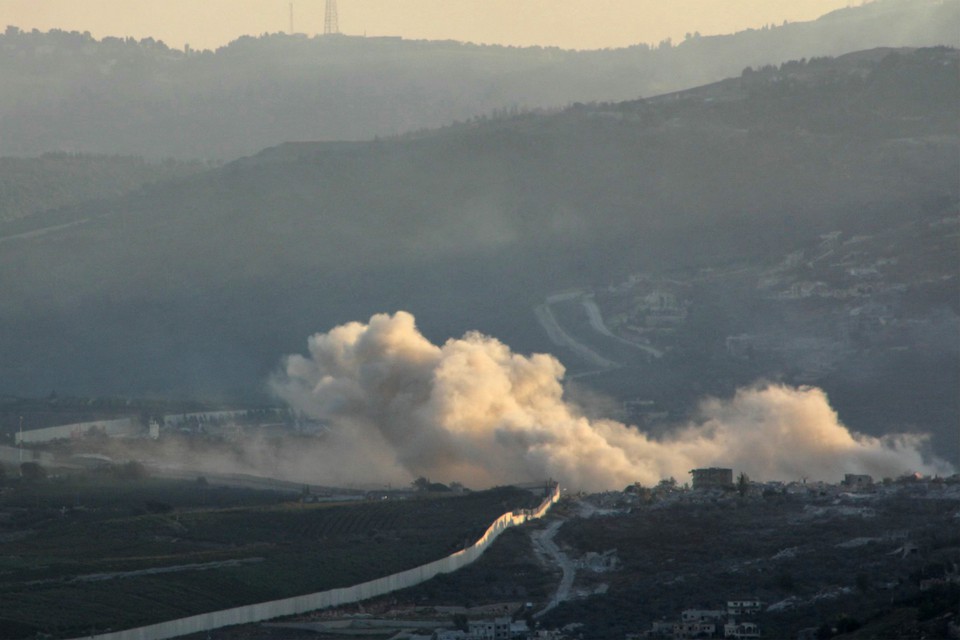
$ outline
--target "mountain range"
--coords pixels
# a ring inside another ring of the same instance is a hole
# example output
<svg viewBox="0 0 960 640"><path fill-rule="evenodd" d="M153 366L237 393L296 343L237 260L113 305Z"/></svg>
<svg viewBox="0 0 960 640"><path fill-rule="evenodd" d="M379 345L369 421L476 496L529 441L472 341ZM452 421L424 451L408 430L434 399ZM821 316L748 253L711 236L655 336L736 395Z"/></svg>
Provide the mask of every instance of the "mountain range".
<svg viewBox="0 0 960 640"><path fill-rule="evenodd" d="M883 0L830 13L815 21L766 26L729 35L703 36L693 33L683 41L596 51L570 51L553 48L486 46L464 43L339 36L271 35L243 37L215 51L178 50L153 39L93 38L89 33L22 31L11 25L0 38L0 155L31 156L49 152L117 154L162 158L230 160L291 140L366 140L376 135L390 136L487 115L561 108L577 102L630 100L685 89L740 74L744 68L819 56L834 56L868 48L941 45L960 46L960 0Z"/></svg>

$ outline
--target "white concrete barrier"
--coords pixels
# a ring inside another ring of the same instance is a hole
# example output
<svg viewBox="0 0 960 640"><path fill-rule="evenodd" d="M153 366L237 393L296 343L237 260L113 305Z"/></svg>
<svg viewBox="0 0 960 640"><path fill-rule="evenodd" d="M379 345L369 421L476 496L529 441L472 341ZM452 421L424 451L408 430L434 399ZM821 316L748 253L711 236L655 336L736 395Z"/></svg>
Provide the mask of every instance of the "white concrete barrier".
<svg viewBox="0 0 960 640"><path fill-rule="evenodd" d="M560 491L559 484L536 510L519 510L501 515L473 545L441 559L404 571L349 587L333 589L310 594L201 614L141 627L84 637L100 640L162 640L212 630L221 627L253 623L361 601L420 584L442 573L453 572L475 561L504 530L544 516L559 499Z"/></svg>
<svg viewBox="0 0 960 640"><path fill-rule="evenodd" d="M131 417L118 419L84 422L34 429L15 433L15 444L28 443L41 443L61 439L79 438L96 429L108 437L120 437L141 435L144 431Z"/></svg>

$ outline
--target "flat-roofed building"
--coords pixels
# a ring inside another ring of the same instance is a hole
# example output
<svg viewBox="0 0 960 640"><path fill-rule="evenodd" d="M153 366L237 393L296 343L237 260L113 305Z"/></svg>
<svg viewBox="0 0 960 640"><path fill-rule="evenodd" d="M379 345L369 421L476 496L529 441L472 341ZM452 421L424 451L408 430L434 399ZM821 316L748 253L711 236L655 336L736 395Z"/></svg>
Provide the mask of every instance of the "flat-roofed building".
<svg viewBox="0 0 960 640"><path fill-rule="evenodd" d="M726 468L702 468L689 471L693 475L692 485L694 490L719 488L722 489L732 488L734 486L733 479L733 470Z"/></svg>

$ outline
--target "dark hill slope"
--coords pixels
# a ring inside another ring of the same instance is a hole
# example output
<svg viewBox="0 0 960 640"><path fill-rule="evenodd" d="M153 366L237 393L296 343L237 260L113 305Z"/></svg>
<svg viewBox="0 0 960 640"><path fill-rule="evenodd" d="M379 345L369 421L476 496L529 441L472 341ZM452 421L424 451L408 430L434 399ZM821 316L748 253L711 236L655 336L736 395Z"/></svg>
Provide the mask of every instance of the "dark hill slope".
<svg viewBox="0 0 960 640"><path fill-rule="evenodd" d="M199 163L171 161L159 162L148 162L141 158L117 156L96 156L77 154L48 154L35 158L0 158L0 237L39 223L35 221L24 223L22 219L39 214L45 214L43 224L54 224L60 220L54 210L85 201L115 198L129 193L146 184L165 181L199 171L207 167Z"/></svg>
<svg viewBox="0 0 960 640"><path fill-rule="evenodd" d="M99 41L80 33L26 33L12 28L0 37L0 155L33 155L48 151L115 153L151 156L231 159L287 141L365 139L443 125L499 110L563 107L575 101L633 99L688 88L739 74L744 67L815 56L836 55L876 46L959 46L960 0L885 0L829 14L818 20L718 36L693 37L681 43L586 52L403 40L398 38L318 37L275 35L241 38L218 50L185 53L155 41L109 38Z"/></svg>
<svg viewBox="0 0 960 640"><path fill-rule="evenodd" d="M920 216L946 216L957 201L958 56L954 50L928 49L846 57L758 70L711 87L650 101L576 107L552 116L524 116L460 126L408 139L365 143L287 144L200 175L150 187L101 207L76 209L73 216L90 221L64 229L0 241L0 377L9 392L99 392L256 390L284 352L301 351L306 335L337 323L403 307L415 313L429 336L439 340L472 328L491 332L521 350L548 349L530 309L547 294L567 286L610 283L631 272L773 260L828 230L865 233Z"/></svg>

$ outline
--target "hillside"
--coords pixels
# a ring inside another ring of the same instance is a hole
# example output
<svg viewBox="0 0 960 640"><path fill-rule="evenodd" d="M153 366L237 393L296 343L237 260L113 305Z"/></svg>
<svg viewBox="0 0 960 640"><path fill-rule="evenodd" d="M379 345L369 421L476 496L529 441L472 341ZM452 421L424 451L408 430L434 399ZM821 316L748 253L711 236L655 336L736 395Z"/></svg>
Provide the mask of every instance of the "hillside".
<svg viewBox="0 0 960 640"><path fill-rule="evenodd" d="M474 620L491 616L490 609L511 610L538 632L588 640L619 640L629 635L671 638L674 624L698 619L719 627L717 634L701 628L703 638L721 637L728 621L758 624L761 638L905 639L950 637L950 625L955 625L960 582L956 569L960 548L954 514L960 503L959 477L946 480L887 479L854 494L838 483L751 483L743 496L734 491L682 489L667 482L651 488L638 487L562 500L542 525L507 531L478 562L459 571L357 606L296 617L290 626L306 630L315 622L330 628L365 615L396 620L412 629L425 623L453 627L452 611ZM270 637L271 625L252 625L213 632L213 640ZM751 608L727 604L742 600L755 601Z"/></svg>
<svg viewBox="0 0 960 640"><path fill-rule="evenodd" d="M225 487L205 482L119 477L104 471L61 473L56 480L38 482L8 481L0 500L0 547L3 551L4 578L0 588L5 606L0 616L0 634L5 638L51 637L72 638L108 628L119 629L354 584L416 566L452 553L482 535L490 523L505 511L538 504L535 496L508 486L470 494L400 500L302 503L297 495Z"/></svg>
<svg viewBox="0 0 960 640"><path fill-rule="evenodd" d="M681 492L640 505L631 495L613 493L591 498L608 506L619 506L593 518L574 518L563 524L557 542L570 558L579 559L573 598L542 618L543 626L559 628L576 621L582 623L584 639L615 638L648 630L659 620L679 620L682 610L724 609L729 600L754 599L762 601L761 613L736 617L758 623L764 638L795 638L801 629L816 629L820 638L902 638L947 637L947 621L955 620L958 586L944 579L960 556L960 541L953 523L960 493L954 483L887 482L868 493L838 493L834 487L821 488L757 486L747 498L716 493ZM592 555L614 558L607 566L588 563ZM837 635L861 628L861 634Z"/></svg>
<svg viewBox="0 0 960 640"><path fill-rule="evenodd" d="M309 334L383 311L409 309L434 342L475 328L500 338L519 351L554 350L532 310L557 290L609 287L634 273L773 268L792 252L816 245L823 234L878 235L912 222L925 229L940 223L948 242L958 203L958 53L953 49L875 51L752 69L722 83L650 100L574 106L556 114L497 118L388 141L285 144L201 174L146 187L127 197L63 212L63 218L84 223L4 240L0 254L0 372L9 393L136 393L257 394L283 354L300 352ZM595 381L619 399L635 398L639 383L670 391L685 403L760 377L812 382L778 363L745 365L726 356L726 337L749 331L737 326L755 282L711 289L689 328L696 340L653 367L640 362ZM934 283L922 292L925 308L941 314L946 338L931 361L922 353L908 370L923 372L914 382L945 390L956 380L957 252L948 246L925 268ZM901 399L881 391L895 386L899 362L884 358L861 374L855 390L874 414ZM956 447L948 432L956 422L955 402L943 412L912 424L943 433L942 447ZM869 431L881 428L867 419L852 426ZM565 363L580 368L577 358L560 351Z"/></svg>
<svg viewBox="0 0 960 640"><path fill-rule="evenodd" d="M165 181L199 171L206 167L200 163L178 161L148 162L141 158L114 156L96 156L77 154L47 154L37 158L0 158L0 235L4 236L13 234L18 225L8 224L38 214L47 213L43 223L52 223L56 218L54 210L86 201L109 199L125 195L146 184ZM29 226L37 226L37 221L30 221Z"/></svg>
<svg viewBox="0 0 960 640"><path fill-rule="evenodd" d="M152 157L231 159L291 140L364 140L448 124L491 113L563 107L574 102L627 100L688 88L739 74L743 68L876 47L959 45L960 0L884 0L826 15L819 20L754 29L730 35L702 37L696 34L680 43L641 44L623 49L578 52L549 48L521 48L380 38L269 35L241 38L215 51L181 51L151 39L95 38L75 32L23 32L12 26L0 38L0 121L4 126L0 155L34 155L52 151L121 154Z"/></svg>

